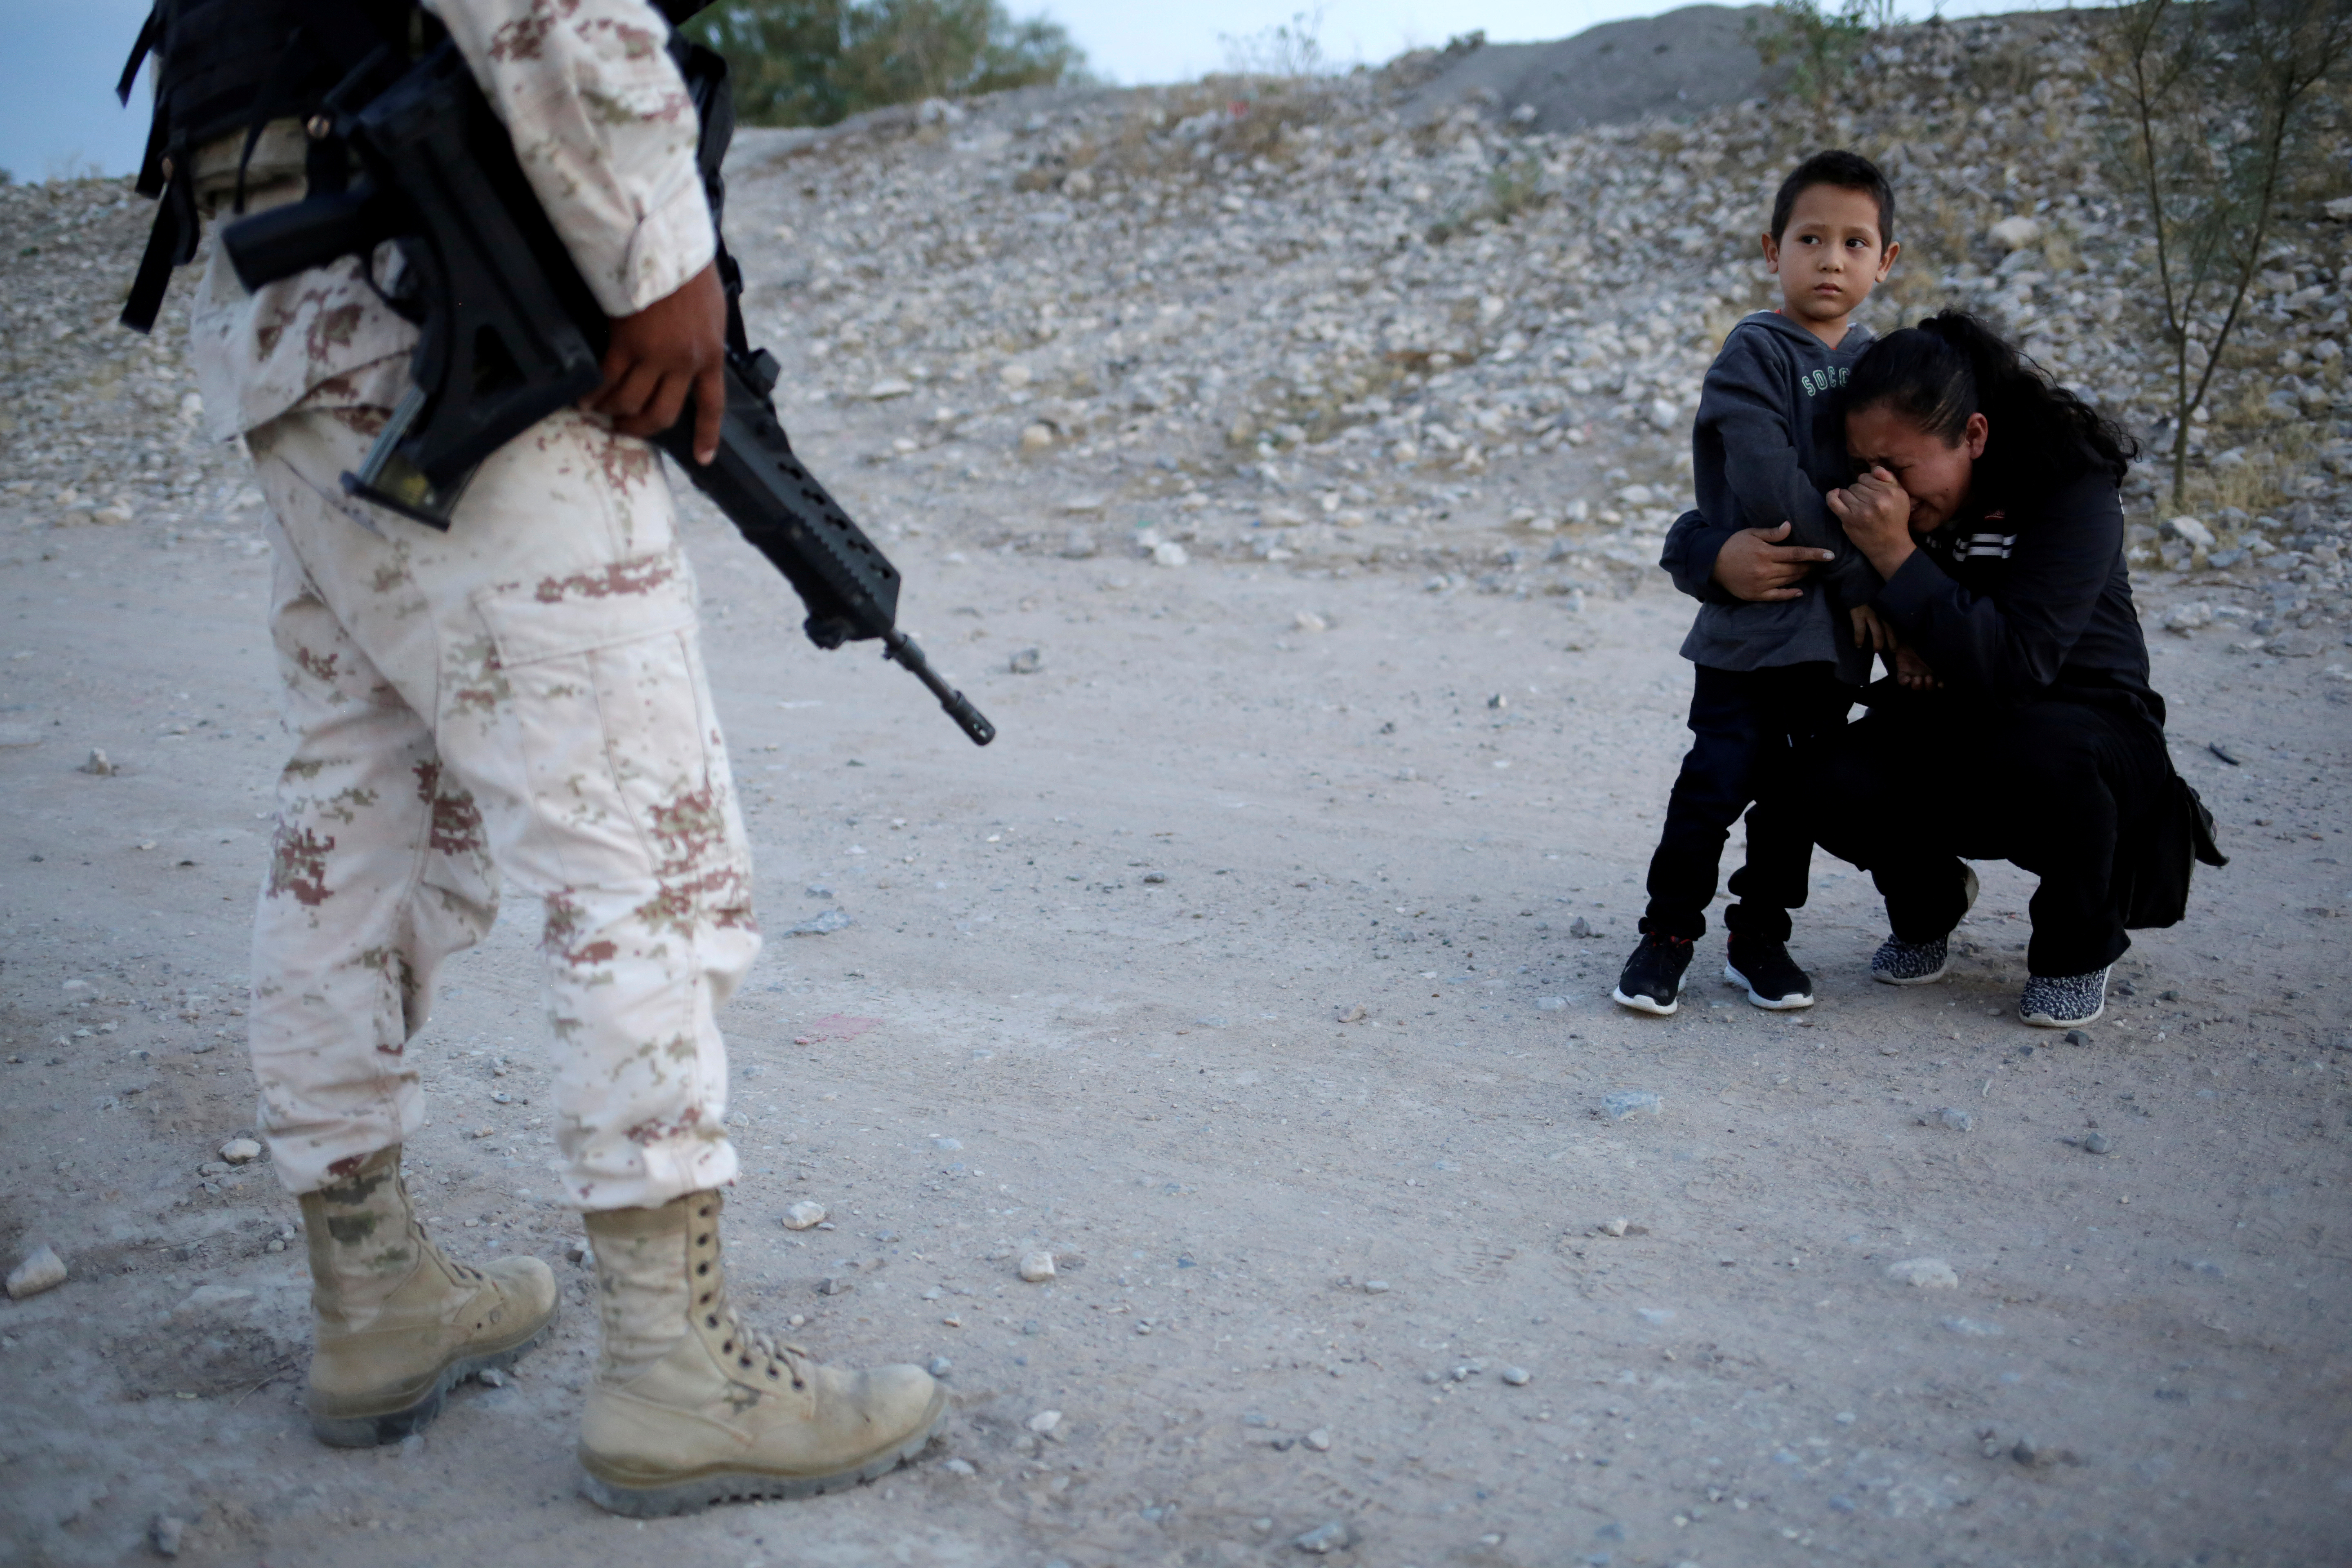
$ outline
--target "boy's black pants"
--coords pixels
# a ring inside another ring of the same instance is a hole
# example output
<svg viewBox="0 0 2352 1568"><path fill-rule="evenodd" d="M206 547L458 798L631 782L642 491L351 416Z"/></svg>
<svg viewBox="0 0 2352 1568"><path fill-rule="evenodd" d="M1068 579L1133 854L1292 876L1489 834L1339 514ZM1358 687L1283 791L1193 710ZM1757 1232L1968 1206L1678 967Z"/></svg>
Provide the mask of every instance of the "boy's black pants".
<svg viewBox="0 0 2352 1568"><path fill-rule="evenodd" d="M2087 973L2108 966L2126 951L2125 895L2116 878L2118 849L2143 839L2173 775L2160 726L2129 701L2046 700L1999 709L1935 694L1894 700L1833 736L1803 763L1798 789L1822 847L1870 873L1885 899L1893 934L1906 942L1930 942L1950 932L1965 912L1961 858L2007 860L2041 878L2031 904L2030 973L2055 977Z"/></svg>
<svg viewBox="0 0 2352 1568"><path fill-rule="evenodd" d="M1716 894L1722 852L1730 826L1747 812L1748 859L1728 883L1736 900L1724 912L1725 926L1733 933L1786 942L1792 927L1788 911L1805 903L1812 844L1805 814L1786 797L1796 748L1841 731L1857 689L1837 679L1832 664L1819 661L1737 672L1697 664L1688 724L1695 739L1670 795L1662 837L1649 868L1643 931L1694 939L1706 933L1705 910Z"/></svg>

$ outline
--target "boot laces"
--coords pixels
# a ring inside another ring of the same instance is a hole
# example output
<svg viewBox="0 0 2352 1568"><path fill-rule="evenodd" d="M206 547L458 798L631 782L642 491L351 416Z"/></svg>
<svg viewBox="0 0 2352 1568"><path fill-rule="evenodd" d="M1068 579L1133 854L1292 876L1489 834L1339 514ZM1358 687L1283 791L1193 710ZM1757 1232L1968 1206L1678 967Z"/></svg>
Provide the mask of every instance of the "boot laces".
<svg viewBox="0 0 2352 1568"><path fill-rule="evenodd" d="M731 1306L727 1309L725 1318L730 1342L736 1346L738 1366L749 1368L761 1363L771 1378L788 1374L795 1390L806 1386L805 1372L814 1365L814 1357L801 1345L777 1340L767 1332L746 1324Z"/></svg>

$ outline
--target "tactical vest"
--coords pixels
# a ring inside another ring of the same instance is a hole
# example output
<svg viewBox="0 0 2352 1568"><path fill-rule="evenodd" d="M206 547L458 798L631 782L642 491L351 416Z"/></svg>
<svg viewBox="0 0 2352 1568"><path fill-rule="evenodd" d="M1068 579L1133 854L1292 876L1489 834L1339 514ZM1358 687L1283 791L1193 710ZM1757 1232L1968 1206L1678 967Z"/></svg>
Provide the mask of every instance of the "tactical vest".
<svg viewBox="0 0 2352 1568"><path fill-rule="evenodd" d="M440 41L446 30L413 0L155 0L118 83L118 97L126 106L142 64L152 53L156 62L154 111L136 191L162 203L120 322L142 333L151 330L173 268L194 259L201 232L198 155L225 138L244 135L234 166L232 210L241 212L248 171L260 150L271 173L292 173L291 161L273 155L296 146L310 195L343 191L352 173L350 150L335 131L335 113L334 89L380 48L414 61ZM701 163L716 216L720 192L718 165L732 126L722 59L673 34L669 47L706 121ZM710 0L655 0L655 6L675 28ZM725 124L711 135L714 103Z"/></svg>
<svg viewBox="0 0 2352 1568"><path fill-rule="evenodd" d="M267 132L283 145L302 144L301 167L312 194L342 190L350 175L350 152L334 133L330 93L357 62L379 47L416 58L443 35L439 24L410 0L155 0L118 83L118 96L126 105L143 59L155 59L154 110L136 191L162 203L121 321L139 332L151 329L173 268L194 258L201 230L196 163L200 151L240 133L245 137L235 164L234 206L241 212L247 169Z"/></svg>

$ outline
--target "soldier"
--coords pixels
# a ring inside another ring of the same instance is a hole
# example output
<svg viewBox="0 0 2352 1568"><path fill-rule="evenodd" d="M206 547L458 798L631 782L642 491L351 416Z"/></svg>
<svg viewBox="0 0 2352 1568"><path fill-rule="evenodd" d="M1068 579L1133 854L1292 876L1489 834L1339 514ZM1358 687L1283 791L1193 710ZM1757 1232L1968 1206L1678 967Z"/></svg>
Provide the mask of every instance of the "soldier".
<svg viewBox="0 0 2352 1568"><path fill-rule="evenodd" d="M715 1017L758 952L746 843L698 642L695 595L667 480L648 444L696 396L699 456L716 448L724 311L711 216L695 165L696 112L665 45L668 24L644 0L160 0L140 46L157 51L157 124L142 187L164 202L125 321L144 329L173 263L194 256L201 218L268 208L342 178L320 100L341 72L304 50L305 30L363 23L413 55L445 27L504 123L541 201L612 323L603 385L583 407L551 416L488 459L443 532L346 497L341 488L407 385L415 330L377 290L397 294L397 252L322 267L247 294L213 238L190 312L194 353L213 435L245 437L270 506L276 578L270 616L295 750L279 781L276 838L254 938L251 1046L264 1135L305 1219L316 1332L307 1400L317 1436L340 1447L392 1442L433 1420L456 1381L515 1360L547 1337L558 1306L553 1276L533 1257L461 1265L426 1238L401 1176L401 1147L425 1116L409 1043L425 1023L438 965L487 933L503 878L542 903L542 1000L555 1041L556 1134L566 1188L593 1243L603 1343L579 1445L589 1497L625 1515L673 1514L725 1499L799 1496L871 1479L919 1451L943 1418L944 1390L915 1366L837 1371L741 1323L728 1304L719 1249L720 1191L738 1173L724 1121L727 1058Z"/></svg>

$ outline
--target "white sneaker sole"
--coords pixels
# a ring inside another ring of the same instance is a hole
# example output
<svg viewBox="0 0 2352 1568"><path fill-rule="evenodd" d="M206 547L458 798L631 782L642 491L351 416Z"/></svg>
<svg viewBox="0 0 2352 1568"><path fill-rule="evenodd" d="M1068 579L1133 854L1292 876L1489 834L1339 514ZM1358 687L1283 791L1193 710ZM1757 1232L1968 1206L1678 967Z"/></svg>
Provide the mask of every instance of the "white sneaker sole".
<svg viewBox="0 0 2352 1568"><path fill-rule="evenodd" d="M1814 1005L1815 996L1810 993L1794 994L1776 999L1764 997L1749 980L1733 965L1727 963L1723 973L1726 983L1745 989L1749 1004L1759 1008L1774 1011L1801 1010Z"/></svg>
<svg viewBox="0 0 2352 1568"><path fill-rule="evenodd" d="M2095 1022L2105 1014L2104 999L2099 1007L2088 1016L2074 1018L2057 1018L2046 1014L2025 1014L2021 1011L2021 1021L2032 1026L2063 1029L2079 1027Z"/></svg>
<svg viewBox="0 0 2352 1568"><path fill-rule="evenodd" d="M1621 989L1612 989L1612 999L1626 1008L1659 1016L1672 1016L1678 1011L1679 1001L1662 1004L1645 995L1636 994L1629 995Z"/></svg>
<svg viewBox="0 0 2352 1568"><path fill-rule="evenodd" d="M1874 969L1871 977L1880 983L1896 986L1914 986L1933 984L1945 977L1950 968L1948 955L1946 963L1931 973L1918 976L1900 977L1885 973Z"/></svg>

